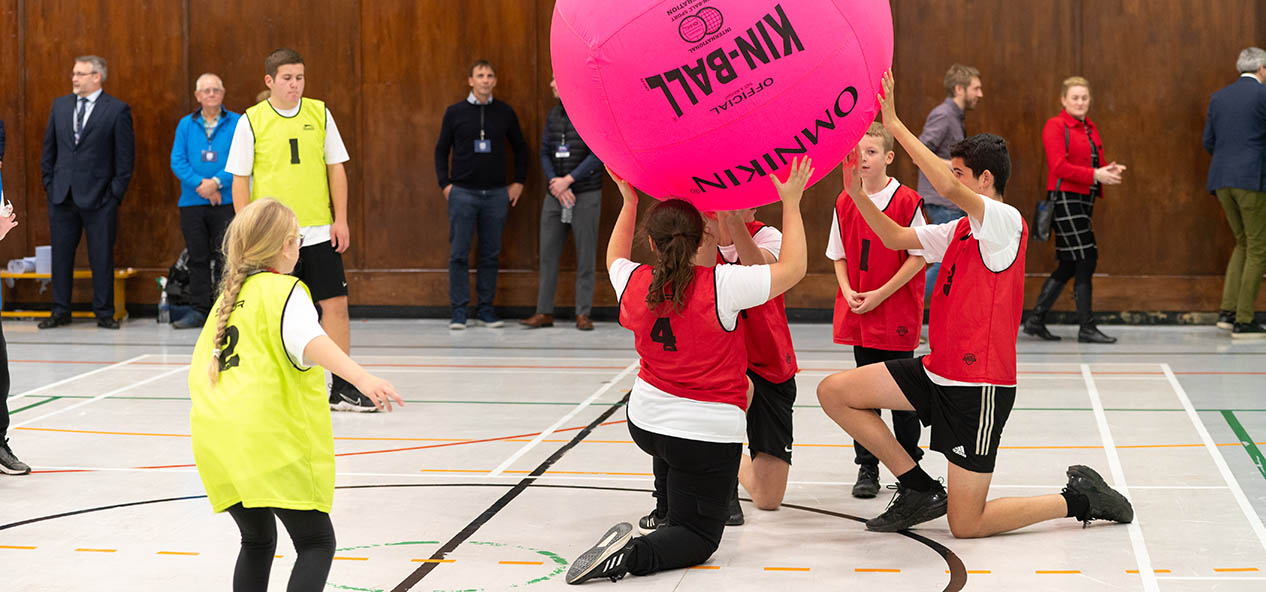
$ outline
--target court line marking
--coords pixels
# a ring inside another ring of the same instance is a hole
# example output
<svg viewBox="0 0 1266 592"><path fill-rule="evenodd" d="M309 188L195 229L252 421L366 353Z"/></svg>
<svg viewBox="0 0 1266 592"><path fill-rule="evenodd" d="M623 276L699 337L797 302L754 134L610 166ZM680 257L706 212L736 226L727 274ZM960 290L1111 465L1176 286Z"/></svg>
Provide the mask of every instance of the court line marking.
<svg viewBox="0 0 1266 592"><path fill-rule="evenodd" d="M1229 410L1222 410L1221 414L1234 434L1240 439L1242 446L1244 450L1253 462L1261 474L1266 478L1266 459L1233 412Z"/></svg>
<svg viewBox="0 0 1266 592"><path fill-rule="evenodd" d="M10 401L24 397L76 380L121 367L142 360L152 354L142 354L132 358L79 374L39 387L9 397L8 400Z"/></svg>
<svg viewBox="0 0 1266 592"><path fill-rule="evenodd" d="M187 371L187 366L172 369L117 389L96 396L92 398L51 412L14 425L13 428L19 428L44 419L94 403L115 394L147 384L177 373Z"/></svg>
<svg viewBox="0 0 1266 592"><path fill-rule="evenodd" d="M1113 480L1121 494L1128 499L1130 494L1113 437L1104 410L1101 398L1091 372L1089 364L1081 364L1082 375L1094 410L1094 414L1107 457L1109 467ZM1141 529L1139 516L1135 515L1134 520L1127 525L1131 543L1145 592L1159 592L1159 587Z"/></svg>
<svg viewBox="0 0 1266 592"><path fill-rule="evenodd" d="M1158 576L1157 580L1178 581L1266 581L1266 577L1232 576Z"/></svg>
<svg viewBox="0 0 1266 592"><path fill-rule="evenodd" d="M1177 397L1204 444L1214 463L1230 490L1250 526L1258 538L1260 543L1266 550L1266 527L1252 506L1240 485L1230 469L1223 455L1218 451L1213 439L1198 415L1185 390L1179 382L1168 363L1162 363L1160 365Z"/></svg>
<svg viewBox="0 0 1266 592"><path fill-rule="evenodd" d="M639 367L640 363L636 361L629 364L613 378L604 384L588 397L569 412L518 450L489 472L488 477L496 477L520 458L546 438L557 430Z"/></svg>

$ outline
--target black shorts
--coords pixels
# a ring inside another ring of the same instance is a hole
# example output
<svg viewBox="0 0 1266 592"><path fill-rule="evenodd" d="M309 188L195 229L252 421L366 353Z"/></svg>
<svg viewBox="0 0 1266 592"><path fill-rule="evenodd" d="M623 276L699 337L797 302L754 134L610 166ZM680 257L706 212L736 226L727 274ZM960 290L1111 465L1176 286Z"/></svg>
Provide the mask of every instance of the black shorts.
<svg viewBox="0 0 1266 592"><path fill-rule="evenodd" d="M292 274L304 282L310 290L313 301L317 303L323 300L348 295L347 284L341 254L335 251L330 240L313 245L300 247L299 258Z"/></svg>
<svg viewBox="0 0 1266 592"><path fill-rule="evenodd" d="M922 365L922 357L885 362L887 369L907 399L913 406L923 425L931 427L930 449L940 452L952 463L967 470L979 473L993 473L1001 434L1014 404L1016 388L996 386L970 387L941 386L931 381Z"/></svg>
<svg viewBox="0 0 1266 592"><path fill-rule="evenodd" d="M752 380L754 387L754 396L747 413L747 430L750 452L753 458L758 453L765 453L791 463L793 438L792 415L797 392L794 377L782 383L773 383L761 377L749 369L746 375Z"/></svg>

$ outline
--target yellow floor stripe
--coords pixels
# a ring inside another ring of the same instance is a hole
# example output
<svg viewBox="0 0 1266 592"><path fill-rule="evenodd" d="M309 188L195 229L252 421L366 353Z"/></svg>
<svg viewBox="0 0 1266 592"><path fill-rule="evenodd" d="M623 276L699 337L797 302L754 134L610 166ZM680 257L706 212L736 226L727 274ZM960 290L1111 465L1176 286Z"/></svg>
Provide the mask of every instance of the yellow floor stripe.
<svg viewBox="0 0 1266 592"><path fill-rule="evenodd" d="M0 549L25 550L33 550L37 548L36 546L18 546L4 545L0 545Z"/></svg>
<svg viewBox="0 0 1266 592"><path fill-rule="evenodd" d="M1214 571L1220 573L1248 572L1256 572L1260 570L1257 568L1214 568L1213 572Z"/></svg>
<svg viewBox="0 0 1266 592"><path fill-rule="evenodd" d="M863 573L899 573L902 571L898 569L870 568L855 568L854 572Z"/></svg>
<svg viewBox="0 0 1266 592"><path fill-rule="evenodd" d="M809 572L811 568L782 567L764 567L764 571L779 571L802 572Z"/></svg>
<svg viewBox="0 0 1266 592"><path fill-rule="evenodd" d="M1035 573L1041 575L1047 575L1070 574L1080 574L1082 570L1036 570Z"/></svg>
<svg viewBox="0 0 1266 592"><path fill-rule="evenodd" d="M332 559L337 560L361 561L367 561L369 557L354 557L336 556Z"/></svg>
<svg viewBox="0 0 1266 592"><path fill-rule="evenodd" d="M117 552L117 549L105 549L83 548L78 548L74 551L81 552L89 552L112 553Z"/></svg>
<svg viewBox="0 0 1266 592"><path fill-rule="evenodd" d="M201 554L198 552L186 552L164 551L160 551L155 554L162 555L189 556L197 556Z"/></svg>
<svg viewBox="0 0 1266 592"><path fill-rule="evenodd" d="M420 559L416 558L411 560L412 562L427 563L452 563L456 561L452 559Z"/></svg>
<svg viewBox="0 0 1266 592"><path fill-rule="evenodd" d="M719 570L721 566L711 565L698 565L692 566L686 569L703 570Z"/></svg>
<svg viewBox="0 0 1266 592"><path fill-rule="evenodd" d="M539 561L499 561L499 565L543 565L543 562Z"/></svg>
<svg viewBox="0 0 1266 592"><path fill-rule="evenodd" d="M276 559L279 559L283 557L283 555L274 555L275 560Z"/></svg>

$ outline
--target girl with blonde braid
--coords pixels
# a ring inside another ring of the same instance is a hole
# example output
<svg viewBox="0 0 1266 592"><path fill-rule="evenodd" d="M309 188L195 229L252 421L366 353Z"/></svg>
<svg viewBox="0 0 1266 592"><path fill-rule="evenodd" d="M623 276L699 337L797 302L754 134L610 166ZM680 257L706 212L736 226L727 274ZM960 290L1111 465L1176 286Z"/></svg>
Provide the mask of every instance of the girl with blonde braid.
<svg viewBox="0 0 1266 592"><path fill-rule="evenodd" d="M334 489L334 454L331 422L323 368L346 378L384 410L403 403L391 383L374 376L350 359L321 329L307 286L288 274L296 264L302 239L295 213L275 199L261 199L243 208L228 228L224 241L225 265L219 297L195 347L189 377L192 400L191 431L196 465L214 512L228 511L241 530L241 546L233 578L233 591L266 591L276 544L276 515L287 529L298 554L287 591L323 590L336 546L329 515Z"/></svg>

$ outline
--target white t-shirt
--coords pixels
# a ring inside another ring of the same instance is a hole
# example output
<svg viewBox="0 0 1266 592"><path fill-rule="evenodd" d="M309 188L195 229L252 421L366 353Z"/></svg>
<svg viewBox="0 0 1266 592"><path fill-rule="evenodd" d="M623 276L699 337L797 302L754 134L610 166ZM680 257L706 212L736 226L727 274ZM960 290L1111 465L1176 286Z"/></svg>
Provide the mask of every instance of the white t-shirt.
<svg viewBox="0 0 1266 592"><path fill-rule="evenodd" d="M225 171L236 176L251 176L253 172L255 137L248 117L243 116L235 129L226 163ZM324 148L327 165L342 163L351 160L332 115L327 107L326 112L326 132ZM330 225L302 227L300 232L304 237L304 247L330 241ZM302 103L289 110L275 109L278 114L288 118L297 115L302 105Z"/></svg>
<svg viewBox="0 0 1266 592"><path fill-rule="evenodd" d="M1006 270L1014 263L1018 253L1023 229L1022 216L1015 207L981 195L985 205L983 219L979 220L967 216L973 236L979 241L982 260L989 270L999 272ZM922 226L916 229L926 260L930 263L941 262L953 239L959 220L955 220L944 224ZM988 383L957 382L926 371L928 376L934 383L943 386L983 386Z"/></svg>
<svg viewBox="0 0 1266 592"><path fill-rule="evenodd" d="M638 378L634 382L627 412L629 420L640 428L654 433L699 441L722 443L743 442L746 438L746 418L743 410L733 404L699 401L671 395ZM771 278L769 265L742 266L735 265L719 265L715 268L716 284L717 314L722 326L728 330L734 330L740 311L760 305L768 300ZM622 258L615 261L608 272L617 297L621 296L638 264Z"/></svg>
<svg viewBox="0 0 1266 592"><path fill-rule="evenodd" d="M326 334L319 323L316 309L310 297L306 297L306 293L297 284L288 297L282 319L282 340L287 353L295 365L306 368L314 364L304 356L304 350L311 340Z"/></svg>
<svg viewBox="0 0 1266 592"><path fill-rule="evenodd" d="M830 260L837 261L846 259L841 230L839 224L838 211L832 217L832 225L828 240L826 255ZM889 182L881 191L868 195L872 201L881 211L886 210L897 190L902 185L894 178L890 178ZM911 228L925 225L926 222L921 209L917 209L915 214L910 224ZM906 251L910 256L923 256L923 251L916 249Z"/></svg>
<svg viewBox="0 0 1266 592"><path fill-rule="evenodd" d="M780 254L782 234L778 229L772 226L765 225L756 232L752 237L758 248L770 252L777 261ZM738 248L733 244L718 247L722 256L727 263L736 263L738 260ZM749 265L753 263L743 263Z"/></svg>

